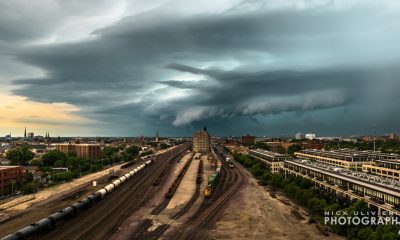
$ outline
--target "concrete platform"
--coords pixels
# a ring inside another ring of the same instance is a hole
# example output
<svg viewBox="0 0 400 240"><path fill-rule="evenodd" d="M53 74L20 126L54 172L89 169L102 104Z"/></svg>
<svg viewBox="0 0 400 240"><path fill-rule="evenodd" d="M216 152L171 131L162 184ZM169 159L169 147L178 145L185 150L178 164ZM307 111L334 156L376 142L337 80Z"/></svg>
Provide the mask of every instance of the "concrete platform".
<svg viewBox="0 0 400 240"><path fill-rule="evenodd" d="M178 187L174 195L166 208L167 209L173 209L177 207L182 206L186 203L188 202L195 192L196 186L196 181L200 160L195 157L191 163L183 178ZM194 155L199 157L199 154Z"/></svg>

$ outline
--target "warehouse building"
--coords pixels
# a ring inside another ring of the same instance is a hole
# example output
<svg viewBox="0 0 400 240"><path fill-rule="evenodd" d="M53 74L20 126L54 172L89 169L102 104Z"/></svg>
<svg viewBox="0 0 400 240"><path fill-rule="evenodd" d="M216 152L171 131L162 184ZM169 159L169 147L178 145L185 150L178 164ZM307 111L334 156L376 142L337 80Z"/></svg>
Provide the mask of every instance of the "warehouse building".
<svg viewBox="0 0 400 240"><path fill-rule="evenodd" d="M206 128L205 127L203 131L198 131L193 134L193 151L195 152L204 153L206 154L210 152L210 136L206 130Z"/></svg>
<svg viewBox="0 0 400 240"><path fill-rule="evenodd" d="M294 153L297 158L303 159L307 159L334 166L341 167L349 169L362 170L362 165L367 164L371 164L372 160L369 158L369 154L366 152L360 152L352 150L337 150L333 151L315 150L302 150L302 151Z"/></svg>
<svg viewBox="0 0 400 240"><path fill-rule="evenodd" d="M282 154L274 152L264 150L260 149L255 149L257 150L250 150L249 152L250 156L251 156L261 161L264 166L271 170L272 173L278 173L283 166L284 159L285 160L290 159L290 156L286 154Z"/></svg>
<svg viewBox="0 0 400 240"><path fill-rule="evenodd" d="M285 174L285 178L289 175L295 175L312 181L317 189L336 195L339 198L350 200L358 199L366 201L370 207L375 208L379 211L387 211L396 215L400 216L400 182L377 176L366 173L336 167L318 162L306 160L285 160L284 165L281 171Z"/></svg>

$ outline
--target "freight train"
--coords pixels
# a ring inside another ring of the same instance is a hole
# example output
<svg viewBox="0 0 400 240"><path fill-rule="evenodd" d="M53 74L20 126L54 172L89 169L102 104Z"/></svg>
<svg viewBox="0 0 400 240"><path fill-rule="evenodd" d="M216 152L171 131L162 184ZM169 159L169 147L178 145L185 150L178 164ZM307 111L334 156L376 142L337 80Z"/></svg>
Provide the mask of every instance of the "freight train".
<svg viewBox="0 0 400 240"><path fill-rule="evenodd" d="M38 234L46 232L51 230L64 221L72 218L79 214L83 211L91 207L95 203L103 199L112 192L125 182L138 173L154 161L151 159L140 165L131 171L120 177L96 192L92 194L86 198L49 216L18 231L3 238L3 240L22 240L29 239Z"/></svg>
<svg viewBox="0 0 400 240"><path fill-rule="evenodd" d="M208 180L208 184L205 189L204 194L205 197L208 198L212 195L213 191L214 191L221 174L222 166L221 162L217 160L216 163L216 168L215 172L211 175L209 176Z"/></svg>

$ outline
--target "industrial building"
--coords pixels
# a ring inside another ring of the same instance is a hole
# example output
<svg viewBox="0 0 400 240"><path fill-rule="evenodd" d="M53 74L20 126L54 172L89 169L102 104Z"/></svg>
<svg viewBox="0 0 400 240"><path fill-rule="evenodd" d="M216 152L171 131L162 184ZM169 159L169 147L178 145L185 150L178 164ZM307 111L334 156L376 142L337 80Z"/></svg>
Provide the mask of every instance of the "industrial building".
<svg viewBox="0 0 400 240"><path fill-rule="evenodd" d="M205 127L203 131L198 131L193 134L193 150L194 152L205 153L209 153L210 151L210 136L206 130L206 128Z"/></svg>
<svg viewBox="0 0 400 240"><path fill-rule="evenodd" d="M297 158L304 159L308 159L338 167L341 167L349 169L362 170L362 165L367 164L371 164L372 160L369 158L369 154L366 152L356 152L352 150L337 150L333 151L315 150L302 150L302 151L294 153Z"/></svg>
<svg viewBox="0 0 400 240"><path fill-rule="evenodd" d="M75 144L66 143L62 144L55 144L55 149L67 154L70 152L76 152L78 157L84 158L87 159L99 159L100 157L100 145L98 144Z"/></svg>
<svg viewBox="0 0 400 240"><path fill-rule="evenodd" d="M366 201L370 207L375 208L379 211L387 211L396 215L400 216L400 182L370 174L332 166L318 162L307 160L285 160L282 170L286 178L289 175L293 175L308 179L314 183L316 188L329 194L333 194L339 198L351 201L355 199L358 199Z"/></svg>
<svg viewBox="0 0 400 240"><path fill-rule="evenodd" d="M389 178L395 180L400 181L400 170L393 169L389 168L382 167L374 165L373 165L366 164L362 166L362 171L365 172L370 173L381 176L382 177Z"/></svg>
<svg viewBox="0 0 400 240"><path fill-rule="evenodd" d="M284 159L285 160L290 159L289 155L268 151L260 149L255 149L257 150L250 150L249 152L250 156L251 156L261 161L265 167L269 168L270 169L272 173L278 173L283 166Z"/></svg>

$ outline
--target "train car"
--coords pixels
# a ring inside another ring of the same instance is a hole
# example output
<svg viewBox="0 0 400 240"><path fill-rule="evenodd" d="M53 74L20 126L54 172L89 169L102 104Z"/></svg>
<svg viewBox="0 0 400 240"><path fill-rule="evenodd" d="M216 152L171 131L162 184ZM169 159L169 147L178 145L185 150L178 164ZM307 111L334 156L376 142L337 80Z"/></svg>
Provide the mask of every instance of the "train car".
<svg viewBox="0 0 400 240"><path fill-rule="evenodd" d="M216 186L220 175L219 172L218 172L211 175L208 180L208 185L206 186L204 194L206 198L210 197Z"/></svg>

